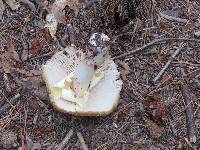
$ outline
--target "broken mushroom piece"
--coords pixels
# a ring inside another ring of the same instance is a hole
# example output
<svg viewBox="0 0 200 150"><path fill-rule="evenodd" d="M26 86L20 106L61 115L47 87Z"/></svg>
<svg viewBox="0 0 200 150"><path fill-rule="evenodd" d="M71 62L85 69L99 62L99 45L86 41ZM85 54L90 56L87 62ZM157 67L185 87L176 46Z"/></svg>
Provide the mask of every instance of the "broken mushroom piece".
<svg viewBox="0 0 200 150"><path fill-rule="evenodd" d="M95 71L93 66L95 63L91 59L89 65L84 54L79 50L73 47L68 47L61 51L56 53L46 64L42 66L42 74L47 86L49 93L50 101L55 108L60 111L71 114L81 116L96 116L107 115L111 113L115 109L119 102L120 93L122 86L122 82L119 78L120 74L117 69L117 65L108 57Z"/></svg>

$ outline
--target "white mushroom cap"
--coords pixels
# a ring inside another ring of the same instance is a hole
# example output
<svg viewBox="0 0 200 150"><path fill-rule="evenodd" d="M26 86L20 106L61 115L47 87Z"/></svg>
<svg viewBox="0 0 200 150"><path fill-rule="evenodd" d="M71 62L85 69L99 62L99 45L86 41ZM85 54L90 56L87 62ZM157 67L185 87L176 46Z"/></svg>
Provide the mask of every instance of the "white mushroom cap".
<svg viewBox="0 0 200 150"><path fill-rule="evenodd" d="M63 51L57 53L42 67L42 71L43 77L49 90L50 101L55 108L63 112L81 116L93 116L106 115L111 113L114 109L118 105L119 101L120 92L122 87L122 82L119 78L119 73L117 69L117 65L115 64L113 60L109 60L102 64L98 71L103 73L100 78L96 79L91 82L92 86L86 94L85 98L88 98L86 103L84 107L80 107L78 104L73 102L69 100L64 99L55 95L55 94L51 92L51 88L58 84L58 83L62 86L63 82L60 84L59 82L68 78L70 74L76 72L75 70L80 62L82 62L85 56L81 52L76 50L72 47L68 47L64 50L69 53L67 55L63 54ZM77 57L76 53L80 54L84 57ZM79 100L84 102L84 99Z"/></svg>

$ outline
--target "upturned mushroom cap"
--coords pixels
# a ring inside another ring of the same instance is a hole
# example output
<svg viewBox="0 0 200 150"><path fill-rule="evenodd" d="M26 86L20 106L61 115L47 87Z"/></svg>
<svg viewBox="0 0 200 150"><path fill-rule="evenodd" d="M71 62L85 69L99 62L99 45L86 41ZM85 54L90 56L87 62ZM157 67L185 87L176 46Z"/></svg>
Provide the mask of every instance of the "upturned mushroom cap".
<svg viewBox="0 0 200 150"><path fill-rule="evenodd" d="M120 93L122 86L122 82L119 78L120 74L117 69L117 65L115 64L113 60L108 60L99 67L96 71L90 83L90 87L88 89L87 94L87 101L84 106L85 107L80 107L79 102L82 99L68 100L64 99L58 96L51 90L55 85L64 86L64 84L71 84L71 80L68 80L69 76L76 73L76 68L81 66L80 64L85 58L84 54L81 51L77 50L73 47L68 47L63 51L61 51L55 54L42 68L42 74L43 78L46 83L49 93L49 97L50 101L55 108L60 111L71 114L81 116L96 116L107 115L114 111L119 102ZM88 81L86 85L88 85Z"/></svg>

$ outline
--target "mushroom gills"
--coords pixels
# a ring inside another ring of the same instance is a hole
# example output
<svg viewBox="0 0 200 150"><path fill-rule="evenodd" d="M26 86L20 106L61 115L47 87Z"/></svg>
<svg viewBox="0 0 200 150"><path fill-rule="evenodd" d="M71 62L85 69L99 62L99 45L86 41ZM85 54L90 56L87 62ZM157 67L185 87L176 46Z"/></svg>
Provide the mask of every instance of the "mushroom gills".
<svg viewBox="0 0 200 150"><path fill-rule="evenodd" d="M88 101L91 90L99 83L104 76L105 75L104 71L100 71L100 70L93 71L88 69L85 75L84 76L78 75L77 74L78 71L76 71L72 73L71 74L60 81L51 88L51 92L57 97L76 104L80 106L81 107L85 107L87 102ZM76 79L75 81L73 80ZM76 90L75 88L76 85ZM82 93L77 93L80 92ZM92 72L89 72L90 71Z"/></svg>

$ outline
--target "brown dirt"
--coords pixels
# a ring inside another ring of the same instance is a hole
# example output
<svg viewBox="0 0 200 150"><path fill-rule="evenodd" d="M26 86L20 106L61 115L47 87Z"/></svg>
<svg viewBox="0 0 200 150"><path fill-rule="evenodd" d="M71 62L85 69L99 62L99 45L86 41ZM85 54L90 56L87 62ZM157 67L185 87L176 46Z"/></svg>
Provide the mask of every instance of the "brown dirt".
<svg viewBox="0 0 200 150"><path fill-rule="evenodd" d="M71 128L76 132L81 132L89 149L105 150L110 149L126 149L152 150L179 149L182 144L182 149L190 149L190 143L185 142L188 137L185 111L186 107L181 92L180 83L183 79L178 74L180 68L184 68L186 74L192 72L200 67L200 42L175 40L175 41L160 42L138 52L116 60L124 82L123 89L121 93L121 101L115 112L108 116L104 117L76 117L60 113L53 109L49 103L46 88L40 77L39 72L41 66L53 53L70 44L74 44L85 51L88 47L88 40L91 34L95 32L102 32L108 35L111 39L110 45L113 58L145 45L155 39L168 38L178 38L199 39L193 35L199 25L200 4L195 1L163 0L153 1L147 1L143 0L139 2L133 0L132 4L128 4L128 0L103 0L100 5L98 1L92 4L87 5L86 9L80 8L77 18L69 7L65 8L67 20L65 24L60 24L56 33L57 41L53 40L47 29L44 27L45 19L45 12L42 17L37 13L33 13L28 6L21 3L19 10L13 12L7 5L0 26L0 54L3 55L9 48L7 42L9 36L21 60L27 52L29 59L19 62L12 61L12 71L6 73L3 69L7 64L4 59L1 60L0 69L0 111L6 104L9 108L0 114L0 132L4 133L13 132L17 135L17 139L14 150L20 147L25 149L28 141L25 137L28 136L33 142L41 145L42 149L54 149L64 138ZM200 125L200 87L198 84L200 78L196 75L195 78L190 78L186 80L192 94L194 114L195 118L197 142L192 144L193 148L200 149L200 135L199 131ZM169 59L179 45L184 47L178 56L174 59L169 67L155 85L150 84ZM159 18L159 12L167 11L178 17L188 19L188 23L181 23ZM76 134L74 134L67 144L65 149L82 149ZM20 93L20 96L14 104L8 105L14 95ZM73 35L66 24L71 24L74 31ZM130 67L127 71L126 64Z"/></svg>

